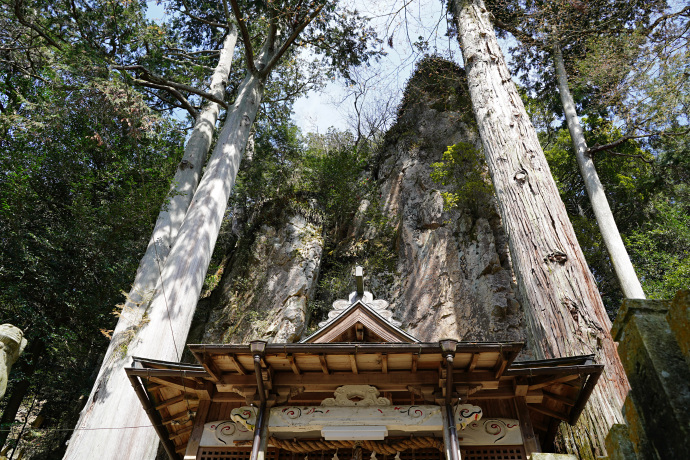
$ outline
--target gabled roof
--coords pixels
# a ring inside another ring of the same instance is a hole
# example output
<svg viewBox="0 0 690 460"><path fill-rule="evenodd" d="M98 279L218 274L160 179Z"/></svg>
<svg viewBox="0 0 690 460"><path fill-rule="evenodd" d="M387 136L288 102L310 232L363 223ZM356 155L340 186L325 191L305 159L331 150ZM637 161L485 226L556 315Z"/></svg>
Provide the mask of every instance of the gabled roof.
<svg viewBox="0 0 690 460"><path fill-rule="evenodd" d="M372 308L361 300L356 300L354 303L328 322L316 332L301 341L303 343L363 342L404 343L419 343L418 339L392 324Z"/></svg>

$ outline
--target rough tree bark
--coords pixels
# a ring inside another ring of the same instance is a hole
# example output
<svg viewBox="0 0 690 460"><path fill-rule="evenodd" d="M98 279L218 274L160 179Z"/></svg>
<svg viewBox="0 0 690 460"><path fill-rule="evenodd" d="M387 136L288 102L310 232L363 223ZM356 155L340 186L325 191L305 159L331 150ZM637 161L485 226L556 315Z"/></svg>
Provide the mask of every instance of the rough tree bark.
<svg viewBox="0 0 690 460"><path fill-rule="evenodd" d="M577 426L563 429L568 450L577 452L581 458L592 458L605 452L604 439L611 425L622 421L621 408L629 386L609 331L611 326L594 280L588 268L536 135L509 72L482 0L457 0L453 6L455 12L471 97L483 147L494 185L504 226L509 236L511 258L521 294L527 303L524 307L529 330L536 348L534 352L539 359L593 353L597 362L605 364L605 370Z"/></svg>
<svg viewBox="0 0 690 460"><path fill-rule="evenodd" d="M157 439L152 428L143 429L79 430L84 428L133 426L124 412L124 418L118 419L111 416L122 409L120 395L124 393L134 395L124 371L124 366L129 365L133 350L130 344L136 340L138 329L147 321L144 317L154 293L162 268L175 241L200 179L203 164L210 148L220 108L219 104L210 101L204 107L197 119L183 156L173 180L169 197L159 213L147 250L141 260L132 286L95 383L64 457L77 459L88 458L95 452L103 453L104 457L122 458L119 444L138 444L133 435L134 431L149 433L147 442L141 441L154 456L157 446ZM211 79L209 92L217 98L223 100L237 40L237 30L233 27L225 38L218 62ZM148 420L144 418L137 425L149 425ZM107 446L114 447L109 451L103 450ZM147 458L137 455L128 458Z"/></svg>
<svg viewBox="0 0 690 460"><path fill-rule="evenodd" d="M645 295L618 230L602 185L600 181L592 158L587 152L588 148L569 88L562 52L559 44L555 42L553 58L560 96L576 156L577 161L596 220L622 290L625 297L644 299Z"/></svg>

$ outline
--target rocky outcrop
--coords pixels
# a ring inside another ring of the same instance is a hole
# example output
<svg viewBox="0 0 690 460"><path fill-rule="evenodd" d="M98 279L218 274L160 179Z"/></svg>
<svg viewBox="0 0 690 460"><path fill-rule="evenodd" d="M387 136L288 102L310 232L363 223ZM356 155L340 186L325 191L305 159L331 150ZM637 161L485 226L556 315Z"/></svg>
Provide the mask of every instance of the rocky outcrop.
<svg viewBox="0 0 690 460"><path fill-rule="evenodd" d="M388 133L361 182L374 179L376 184L372 191L352 190L364 198L346 226L323 229L294 214L275 223L259 225L245 231L229 257L222 280L207 303L209 318L205 332L196 340L203 342L245 342L256 337L276 341L294 341L305 336L308 310L316 312L310 324L312 329L327 316L333 301L346 295L352 288L354 266L360 264L364 266L367 288L377 297L390 301L395 320L402 322L402 328L423 341L451 338L467 341L525 341L523 316L514 285L507 242L486 175L479 159L466 165L487 190L479 201L460 199L453 209L444 208L444 193L457 191L457 184L441 185L432 180L433 164L441 161L448 146L462 142L470 146L479 144L461 69L443 60L421 68L410 82L395 125ZM322 234L329 236L329 248L325 250ZM323 278L316 279L321 265Z"/></svg>
<svg viewBox="0 0 690 460"><path fill-rule="evenodd" d="M389 299L407 331L424 341L437 340L444 337L470 341L525 340L521 309L512 275L506 235L503 231L495 203L491 198L475 206L460 204L449 211L445 210L442 192L452 191L451 187L437 184L431 178L432 164L440 161L448 146L461 142L478 145L478 138L467 102L462 96L465 92L460 71L456 68L456 81L443 83L453 90L440 95L425 89L421 83L414 97L407 97L403 104L397 123L388 135L380 157L376 179L380 182L380 208L396 228L398 255L396 281L389 294Z"/></svg>
<svg viewBox="0 0 690 460"><path fill-rule="evenodd" d="M200 343L243 343L257 338L280 342L293 342L300 338L305 328L308 314L307 306L317 282L323 247L322 228L298 214L294 214L277 222L260 224L245 237L240 239L228 258L220 283L201 310L209 311L202 333L197 336Z"/></svg>

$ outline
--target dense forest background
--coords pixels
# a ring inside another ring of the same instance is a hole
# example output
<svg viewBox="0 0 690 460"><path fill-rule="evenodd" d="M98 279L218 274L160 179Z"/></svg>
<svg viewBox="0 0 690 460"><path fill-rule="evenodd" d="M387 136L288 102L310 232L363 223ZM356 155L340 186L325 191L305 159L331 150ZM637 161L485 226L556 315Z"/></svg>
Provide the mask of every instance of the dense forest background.
<svg viewBox="0 0 690 460"><path fill-rule="evenodd" d="M233 18L227 14L238 2L169 0L167 23L158 24L146 18L146 1L124 0L59 2L4 0L0 3L0 275L0 321L22 328L29 346L13 368L7 394L1 402L0 450L11 459L23 451L30 458L60 458L84 402L89 394L162 203L166 198L199 110L209 100L208 81ZM487 1L501 36L508 37L514 75L587 260L611 318L623 297L587 195L563 112L548 49L557 31L579 117L613 215L643 288L648 298L669 299L690 280L690 150L688 121L690 98L690 8L663 2L573 1L554 2ZM233 251L247 240L254 241L262 225L282 223L292 211L319 229L324 257L318 283L309 300L307 326L313 329L337 298L345 298L351 289L351 267L358 262L379 275L374 285L384 295L399 275L396 225L380 210L379 172L393 144L416 128L403 117L423 94L434 94L428 105L438 111L450 110L471 117L471 103L456 83L463 78L461 58L445 55L423 40L408 43L418 65L404 93L393 102L377 99L358 69L374 67L396 33L403 33L407 2L390 17L388 30L369 29L367 18L334 4L314 12L315 23L285 53L265 83L265 91L204 283L199 310L206 314L226 269L252 263L253 254ZM476 145L451 143L428 177L443 190L443 209L467 208L472 215L495 219L481 204L493 200L491 183ZM352 131L302 132L290 118L294 101L334 77L352 90ZM246 37L240 36L220 112L220 125L238 94L246 67ZM255 313L237 316L231 336L240 337L265 318ZM230 290L237 299L253 282L237 270ZM302 1L282 5L300 24ZM352 223L358 219L366 221L371 233L352 233ZM258 35L265 25L258 16L248 31ZM250 13L264 2L239 2Z"/></svg>

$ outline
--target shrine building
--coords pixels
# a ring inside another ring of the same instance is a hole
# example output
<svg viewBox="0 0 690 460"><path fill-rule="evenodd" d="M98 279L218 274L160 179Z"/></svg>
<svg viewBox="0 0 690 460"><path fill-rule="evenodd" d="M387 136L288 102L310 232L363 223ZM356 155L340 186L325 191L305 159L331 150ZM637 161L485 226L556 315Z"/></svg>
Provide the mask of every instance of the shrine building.
<svg viewBox="0 0 690 460"><path fill-rule="evenodd" d="M452 340L424 343L400 329L387 303L364 291L361 268L357 267L357 287L348 300L338 300L318 330L300 343L269 343L257 340L246 344L188 345L199 364L193 365L136 358L126 372L170 459L183 460L352 460L481 460L527 459L531 455L551 447L560 422L576 423L604 367L593 363L592 356L514 362L524 344L517 342L463 342Z"/></svg>

